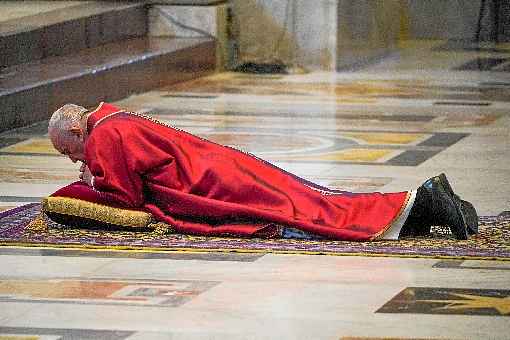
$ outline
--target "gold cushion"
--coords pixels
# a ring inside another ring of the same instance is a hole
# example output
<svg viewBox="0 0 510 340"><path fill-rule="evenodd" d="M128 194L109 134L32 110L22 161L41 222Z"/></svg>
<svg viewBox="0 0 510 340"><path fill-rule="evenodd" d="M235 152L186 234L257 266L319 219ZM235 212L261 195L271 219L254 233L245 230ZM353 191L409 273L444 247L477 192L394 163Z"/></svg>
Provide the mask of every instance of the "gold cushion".
<svg viewBox="0 0 510 340"><path fill-rule="evenodd" d="M141 211L112 207L73 198L49 196L43 199L42 204L42 211L53 220L59 223L68 224L79 226L85 224L90 225L97 221L97 225L105 225L126 227L143 228L150 227L150 224L154 222L151 214Z"/></svg>

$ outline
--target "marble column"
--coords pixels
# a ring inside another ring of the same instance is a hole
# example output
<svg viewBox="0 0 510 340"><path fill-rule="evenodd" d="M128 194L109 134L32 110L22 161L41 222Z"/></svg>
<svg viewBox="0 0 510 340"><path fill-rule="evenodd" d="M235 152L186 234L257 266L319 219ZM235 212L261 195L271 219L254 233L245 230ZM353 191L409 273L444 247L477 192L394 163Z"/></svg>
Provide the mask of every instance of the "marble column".
<svg viewBox="0 0 510 340"><path fill-rule="evenodd" d="M189 5L154 5L149 8L149 35L154 36L164 36L180 38L209 37L216 40L216 50L217 70L227 69L229 56L227 37L227 4L223 2L214 4L200 5L191 4Z"/></svg>
<svg viewBox="0 0 510 340"><path fill-rule="evenodd" d="M336 11L338 0L320 0L316 1L302 0L275 1L270 0L233 0L233 11L238 34L239 54L240 62L252 61L259 62L269 62L280 61L287 65L296 65L312 69L335 70L336 56Z"/></svg>

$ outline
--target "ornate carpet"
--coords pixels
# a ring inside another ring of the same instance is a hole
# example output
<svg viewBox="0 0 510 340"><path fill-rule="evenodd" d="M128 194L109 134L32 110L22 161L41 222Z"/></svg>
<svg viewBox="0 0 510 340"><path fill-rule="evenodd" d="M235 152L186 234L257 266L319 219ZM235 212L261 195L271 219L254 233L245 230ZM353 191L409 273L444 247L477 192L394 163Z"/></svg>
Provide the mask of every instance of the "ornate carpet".
<svg viewBox="0 0 510 340"><path fill-rule="evenodd" d="M0 213L0 246L87 248L129 250L172 251L251 252L274 253L345 255L376 256L419 257L469 259L510 260L510 216L488 216L480 218L480 233L464 241L455 240L443 230L433 228L431 235L426 237L412 238L394 241L354 242L321 240L317 241L290 239L254 239L207 237L165 233L160 230L110 230L75 228L64 226L40 217L40 204L29 204Z"/></svg>

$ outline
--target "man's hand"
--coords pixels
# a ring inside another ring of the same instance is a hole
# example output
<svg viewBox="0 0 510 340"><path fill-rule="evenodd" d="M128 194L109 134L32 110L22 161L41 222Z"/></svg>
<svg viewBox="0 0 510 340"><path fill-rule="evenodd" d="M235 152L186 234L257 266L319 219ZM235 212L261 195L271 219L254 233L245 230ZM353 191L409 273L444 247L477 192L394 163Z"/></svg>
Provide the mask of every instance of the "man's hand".
<svg viewBox="0 0 510 340"><path fill-rule="evenodd" d="M92 186L92 177L93 177L88 167L85 163L82 163L81 167L80 168L80 177L79 175L80 180L90 186Z"/></svg>

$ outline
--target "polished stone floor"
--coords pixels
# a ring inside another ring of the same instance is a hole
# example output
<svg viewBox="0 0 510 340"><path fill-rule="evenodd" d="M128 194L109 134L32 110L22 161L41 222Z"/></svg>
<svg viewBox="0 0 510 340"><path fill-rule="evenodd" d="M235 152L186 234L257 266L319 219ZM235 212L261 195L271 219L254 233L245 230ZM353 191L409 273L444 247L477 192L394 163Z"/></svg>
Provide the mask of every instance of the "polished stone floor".
<svg viewBox="0 0 510 340"><path fill-rule="evenodd" d="M215 253L153 253L142 257L140 252L9 248L0 248L0 338L83 339L373 339L507 339L510 322L510 262L439 259ZM211 140L246 150L302 177L327 186L353 191L398 191L412 189L431 176L445 171L458 194L474 203L481 215L498 215L510 212L510 44L475 48L441 41L410 41L403 44L401 54L355 72L329 73L314 72L302 75L259 75L223 73L130 97L115 104L133 111L138 111ZM73 164L52 150L43 123L0 134L0 210L36 201L77 178L79 164Z"/></svg>

